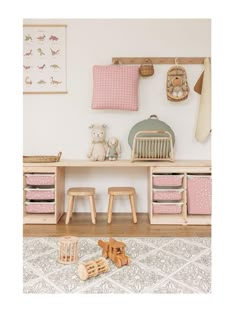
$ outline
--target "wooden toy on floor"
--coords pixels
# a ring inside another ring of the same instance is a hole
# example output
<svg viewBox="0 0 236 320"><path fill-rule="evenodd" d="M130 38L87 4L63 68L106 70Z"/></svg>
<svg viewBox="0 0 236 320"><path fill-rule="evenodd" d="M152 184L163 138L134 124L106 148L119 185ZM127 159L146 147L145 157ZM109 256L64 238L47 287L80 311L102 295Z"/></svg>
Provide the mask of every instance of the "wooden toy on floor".
<svg viewBox="0 0 236 320"><path fill-rule="evenodd" d="M89 261L85 263L81 263L78 268L79 275L80 279L84 281L92 277L96 277L98 275L109 271L109 268L108 263L104 257L102 257L100 258L95 260Z"/></svg>
<svg viewBox="0 0 236 320"><path fill-rule="evenodd" d="M66 236L59 239L59 249L58 262L64 264L69 264L76 263L78 260L78 238L76 237Z"/></svg>
<svg viewBox="0 0 236 320"><path fill-rule="evenodd" d="M105 242L101 240L98 241L98 245L103 249L102 254L104 258L110 258L115 264L119 269L121 266L128 265L130 264L130 260L128 256L125 255L125 248L126 244L123 242L116 241L115 239L111 238L110 237L109 242Z"/></svg>

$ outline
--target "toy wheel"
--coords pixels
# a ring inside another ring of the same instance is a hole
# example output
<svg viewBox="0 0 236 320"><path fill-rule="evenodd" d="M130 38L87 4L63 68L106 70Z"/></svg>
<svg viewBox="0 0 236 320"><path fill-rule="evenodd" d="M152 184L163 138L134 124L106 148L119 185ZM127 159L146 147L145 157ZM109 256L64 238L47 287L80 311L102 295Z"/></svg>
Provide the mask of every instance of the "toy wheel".
<svg viewBox="0 0 236 320"><path fill-rule="evenodd" d="M121 260L117 258L116 257L115 263L118 268L120 268L122 265Z"/></svg>

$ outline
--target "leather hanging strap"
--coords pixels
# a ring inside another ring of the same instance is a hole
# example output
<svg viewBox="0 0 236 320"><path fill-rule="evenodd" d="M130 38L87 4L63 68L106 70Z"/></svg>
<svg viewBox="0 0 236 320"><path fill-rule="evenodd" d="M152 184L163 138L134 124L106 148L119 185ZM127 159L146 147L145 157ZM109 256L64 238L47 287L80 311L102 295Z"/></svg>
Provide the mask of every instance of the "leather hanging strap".
<svg viewBox="0 0 236 320"><path fill-rule="evenodd" d="M201 74L194 87L194 91L199 94L201 94L202 90L203 79L204 75L204 70Z"/></svg>

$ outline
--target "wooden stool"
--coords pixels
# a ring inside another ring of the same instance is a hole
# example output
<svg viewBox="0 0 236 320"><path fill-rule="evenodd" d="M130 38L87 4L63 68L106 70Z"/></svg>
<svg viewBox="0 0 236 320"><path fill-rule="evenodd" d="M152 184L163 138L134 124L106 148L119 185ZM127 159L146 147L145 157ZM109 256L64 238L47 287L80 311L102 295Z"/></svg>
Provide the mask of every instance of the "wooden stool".
<svg viewBox="0 0 236 320"><path fill-rule="evenodd" d="M134 223L137 223L137 217L136 213L134 195L135 197L135 188L131 187L111 187L109 188L108 189L109 198L108 213L108 223L111 223L112 219L112 211L114 196L127 196L128 194L130 201L132 214Z"/></svg>
<svg viewBox="0 0 236 320"><path fill-rule="evenodd" d="M72 188L68 189L67 194L69 197L68 209L66 217L66 222L64 223L68 224L70 220L70 218L72 218L73 207L74 203L74 197L78 197L77 196L81 197L88 196L89 198L91 211L91 215L92 223L95 224L96 222L96 216L95 197L94 199L95 193L95 188L86 188L83 187L79 188Z"/></svg>

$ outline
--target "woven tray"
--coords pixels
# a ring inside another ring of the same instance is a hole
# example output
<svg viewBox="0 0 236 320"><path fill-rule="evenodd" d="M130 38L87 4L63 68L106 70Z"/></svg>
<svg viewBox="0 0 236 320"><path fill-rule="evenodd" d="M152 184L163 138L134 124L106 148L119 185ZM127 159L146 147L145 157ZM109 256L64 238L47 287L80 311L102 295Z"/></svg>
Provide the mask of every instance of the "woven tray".
<svg viewBox="0 0 236 320"><path fill-rule="evenodd" d="M57 156L23 156L23 162L26 163L44 163L55 162L59 162L62 154L62 152L59 152Z"/></svg>

